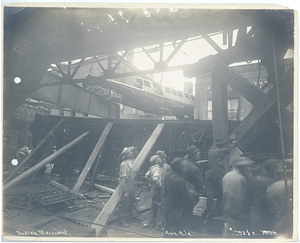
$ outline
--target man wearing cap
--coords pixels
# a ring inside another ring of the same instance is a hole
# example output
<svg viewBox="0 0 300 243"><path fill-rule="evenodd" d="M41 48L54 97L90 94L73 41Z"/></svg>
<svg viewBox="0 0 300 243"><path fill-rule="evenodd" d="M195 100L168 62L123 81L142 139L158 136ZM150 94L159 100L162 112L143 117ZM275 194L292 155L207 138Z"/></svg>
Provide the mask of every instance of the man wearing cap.
<svg viewBox="0 0 300 243"><path fill-rule="evenodd" d="M150 215L149 224L146 224L142 227L146 227L149 226L150 228L154 228L154 227L158 230L164 230L164 181L163 162L160 156L158 155L154 155L150 158L150 162L152 165L149 169L145 175L145 176L151 183L151 195L152 199L150 211Z"/></svg>
<svg viewBox="0 0 300 243"><path fill-rule="evenodd" d="M226 172L225 170L227 162L226 157L229 153L235 146L236 142L232 142L231 146L226 147L227 141L225 138L221 137L216 139L216 144L210 148L208 155L208 169L205 175L205 180L207 196L207 214L208 220L215 216L218 216L222 214L222 179ZM214 200L215 190L216 192L216 200L217 198L216 206L214 212Z"/></svg>
<svg viewBox="0 0 300 243"><path fill-rule="evenodd" d="M160 156L161 159L163 164L163 170L164 178L166 174L172 171L172 169L170 165L166 163L166 157L167 157L164 151L160 150L159 150L154 154Z"/></svg>
<svg viewBox="0 0 300 243"><path fill-rule="evenodd" d="M134 183L135 172L132 169L132 164L134 161L134 147L125 147L121 153L120 158L122 161L120 165L119 175L120 177L119 192L121 197L119 202L118 209L118 224L124 227L129 227L128 223L130 216L133 218L140 219L138 214L137 207L137 201L135 196Z"/></svg>
<svg viewBox="0 0 300 243"><path fill-rule="evenodd" d="M230 235L236 235L235 231L243 231L245 232L250 231L250 213L252 201L252 193L250 185L248 178L250 177L251 171L251 167L254 162L250 159L246 157L241 157L235 161L233 169L224 176L222 181L223 191L223 197L225 220L226 224L224 228L224 232L225 236Z"/></svg>

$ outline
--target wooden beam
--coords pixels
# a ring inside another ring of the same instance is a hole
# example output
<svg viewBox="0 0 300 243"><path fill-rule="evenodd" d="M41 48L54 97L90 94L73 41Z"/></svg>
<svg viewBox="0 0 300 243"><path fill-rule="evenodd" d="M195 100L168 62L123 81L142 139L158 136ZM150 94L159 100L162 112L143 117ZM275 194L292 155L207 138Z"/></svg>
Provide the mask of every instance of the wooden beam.
<svg viewBox="0 0 300 243"><path fill-rule="evenodd" d="M241 95L252 104L255 106L255 105L259 104L262 99L265 95L265 93L236 71L231 68L219 59L215 57L213 57L210 63L207 63L208 67L209 65L214 66L213 72L216 75L228 85Z"/></svg>
<svg viewBox="0 0 300 243"><path fill-rule="evenodd" d="M69 149L77 143L84 137L91 132L89 131L87 131L79 136L63 147L45 159L26 171L14 179L7 183L3 186L3 190L6 190L11 187L15 185L21 181L26 178L33 173L38 170L42 167L50 162Z"/></svg>
<svg viewBox="0 0 300 243"><path fill-rule="evenodd" d="M69 188L70 187L67 187L53 180L52 180L48 183L51 185L60 189L64 191L69 192L75 195L80 197L84 197L84 195L80 193L79 192Z"/></svg>
<svg viewBox="0 0 300 243"><path fill-rule="evenodd" d="M94 162L108 135L113 125L113 122L109 122L106 126L102 133L89 158L86 164L79 177L77 182L73 188L74 190L79 191L79 190L83 183L86 178L87 175Z"/></svg>
<svg viewBox="0 0 300 243"><path fill-rule="evenodd" d="M216 140L216 138L221 137L227 138L228 134L228 106L227 89L227 85L223 81L219 79L220 78L213 73L212 74L212 120L213 140L214 144Z"/></svg>
<svg viewBox="0 0 300 243"><path fill-rule="evenodd" d="M285 107L285 106L281 104L281 111L282 123L284 131L288 133L289 135L293 136L293 113Z"/></svg>
<svg viewBox="0 0 300 243"><path fill-rule="evenodd" d="M102 185L96 184L94 182L94 187L99 190L107 192L113 194L116 190ZM84 182L89 185L90 185L90 182L86 181Z"/></svg>
<svg viewBox="0 0 300 243"><path fill-rule="evenodd" d="M62 124L64 120L62 118L46 135L36 146L21 162L11 173L4 181L4 183L8 182L22 167L32 156L46 141L52 134L54 132L55 132L58 127Z"/></svg>
<svg viewBox="0 0 300 243"><path fill-rule="evenodd" d="M98 224L98 225L93 224L91 227L95 229L96 229L96 236L100 235L103 229L103 228L104 227L99 225L104 225L107 223L110 216L111 215L120 199L119 190L119 188L123 186L124 181L122 179L119 185L103 209L94 222ZM150 152L159 136L164 126L164 124L158 124L156 128L153 132L152 134L135 160L133 164L132 169L134 171L138 171Z"/></svg>
<svg viewBox="0 0 300 243"><path fill-rule="evenodd" d="M242 151L261 133L273 118L276 114L277 108L276 102L277 102L276 90L274 86L266 95L261 101L260 104L256 105L254 108L246 117L236 128L232 133L236 135L237 147ZM281 98L285 96L292 97L293 83L293 73L291 68L279 81L279 93Z"/></svg>
<svg viewBox="0 0 300 243"><path fill-rule="evenodd" d="M38 161L36 162L38 163L46 158L50 155L52 151L54 146L55 146L57 139L57 134L55 134L52 138L50 142L45 149L42 155ZM41 170L39 170L32 174L32 175L29 179L28 177L27 183L30 184L31 184L39 172Z"/></svg>
<svg viewBox="0 0 300 243"><path fill-rule="evenodd" d="M103 150L104 146L102 146L98 155L94 169L92 176L90 180L89 188L88 189L89 191L93 189L94 188L94 184L96 177L97 176L100 165L101 157Z"/></svg>

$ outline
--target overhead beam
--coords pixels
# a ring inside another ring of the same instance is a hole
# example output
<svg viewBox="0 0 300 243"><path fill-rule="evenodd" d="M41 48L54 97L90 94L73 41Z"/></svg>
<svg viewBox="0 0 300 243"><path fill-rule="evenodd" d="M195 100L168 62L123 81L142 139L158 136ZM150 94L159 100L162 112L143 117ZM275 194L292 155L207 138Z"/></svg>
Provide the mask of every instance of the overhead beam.
<svg viewBox="0 0 300 243"><path fill-rule="evenodd" d="M120 195L119 191L122 186L124 186L124 182L122 179L117 188L96 219L91 227L95 229L96 229L96 236L100 235L104 227L99 225L106 225L110 216L111 215L120 199ZM148 140L133 163L132 170L137 172L140 168L154 145L160 134L164 126L164 124L158 124L157 126Z"/></svg>
<svg viewBox="0 0 300 243"><path fill-rule="evenodd" d="M99 65L103 72L107 71L106 70L97 58L95 55L94 58L98 65Z"/></svg>
<svg viewBox="0 0 300 243"><path fill-rule="evenodd" d="M123 54L119 59L118 62L117 62L112 70L113 74L114 73L124 59L130 50L126 50Z"/></svg>
<svg viewBox="0 0 300 243"><path fill-rule="evenodd" d="M253 109L239 125L235 129L231 134L235 134L237 142L237 147L243 151L266 127L273 118L276 113L277 109L276 101L277 102L276 90L274 86L266 95L261 101L260 104L256 105ZM293 77L292 68L279 80L279 94L281 99L289 96L292 100L293 81ZM286 103L282 103L285 105L289 104L291 101L286 100Z"/></svg>
<svg viewBox="0 0 300 243"><path fill-rule="evenodd" d="M76 67L72 73L70 79L71 81L73 79L76 74L83 63L85 59L86 58L82 58L79 63L78 63Z"/></svg>
<svg viewBox="0 0 300 243"><path fill-rule="evenodd" d="M46 135L35 147L21 162L9 175L4 181L4 183L8 182L25 164L35 153L47 140L52 134L52 133L56 131L59 126L63 123L64 119L61 119Z"/></svg>
<svg viewBox="0 0 300 243"><path fill-rule="evenodd" d="M113 122L108 122L103 131L90 156L87 162L78 179L76 184L74 185L73 190L79 191L89 171L93 164L107 137L113 125Z"/></svg>
<svg viewBox="0 0 300 243"><path fill-rule="evenodd" d="M59 70L60 73L62 74L63 78L67 78L67 76L64 72L59 64L55 64Z"/></svg>
<svg viewBox="0 0 300 243"><path fill-rule="evenodd" d="M36 171L56 158L60 155L65 152L77 143L88 134L91 132L89 131L87 131L79 136L63 147L48 157L29 169L14 179L4 185L3 188L4 191L20 182Z"/></svg>
<svg viewBox="0 0 300 243"><path fill-rule="evenodd" d="M204 34L202 35L205 40L219 53L223 51L222 50L218 44L214 41L211 39L211 37L206 34Z"/></svg>
<svg viewBox="0 0 300 243"><path fill-rule="evenodd" d="M180 43L176 46L172 52L166 60L165 63L168 64L180 49L184 44L186 42L187 38L183 38L185 39L182 39Z"/></svg>
<svg viewBox="0 0 300 243"><path fill-rule="evenodd" d="M144 47L141 47L142 49L151 60L153 63L157 63L156 62L153 58L147 51Z"/></svg>

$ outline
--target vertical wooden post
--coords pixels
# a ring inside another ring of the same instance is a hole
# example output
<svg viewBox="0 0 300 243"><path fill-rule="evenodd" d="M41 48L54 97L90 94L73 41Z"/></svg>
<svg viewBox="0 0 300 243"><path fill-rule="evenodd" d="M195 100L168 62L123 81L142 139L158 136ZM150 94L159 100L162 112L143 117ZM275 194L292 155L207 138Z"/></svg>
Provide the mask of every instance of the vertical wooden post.
<svg viewBox="0 0 300 243"><path fill-rule="evenodd" d="M213 71L212 76L212 118L213 138L213 142L215 142L217 137L222 137L227 138L228 136L228 110L227 89L227 84L225 83L216 76Z"/></svg>
<svg viewBox="0 0 300 243"><path fill-rule="evenodd" d="M194 115L194 119L205 120L207 119L207 96L206 91L207 93L207 87L210 85L209 78L207 83L205 76L198 76L196 77L195 94L195 102Z"/></svg>

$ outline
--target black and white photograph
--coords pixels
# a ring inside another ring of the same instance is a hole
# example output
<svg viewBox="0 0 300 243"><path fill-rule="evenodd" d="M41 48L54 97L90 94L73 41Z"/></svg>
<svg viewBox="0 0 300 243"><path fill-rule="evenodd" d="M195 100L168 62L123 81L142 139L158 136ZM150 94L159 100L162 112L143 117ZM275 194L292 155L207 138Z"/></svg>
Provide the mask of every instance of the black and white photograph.
<svg viewBox="0 0 300 243"><path fill-rule="evenodd" d="M297 239L297 143L298 55L297 10L278 5L250 5L170 4L73 4L69 3L25 4L16 3L2 6L3 21L2 90L2 240L11 241L182 241L233 240L246 241L269 240L292 241Z"/></svg>

